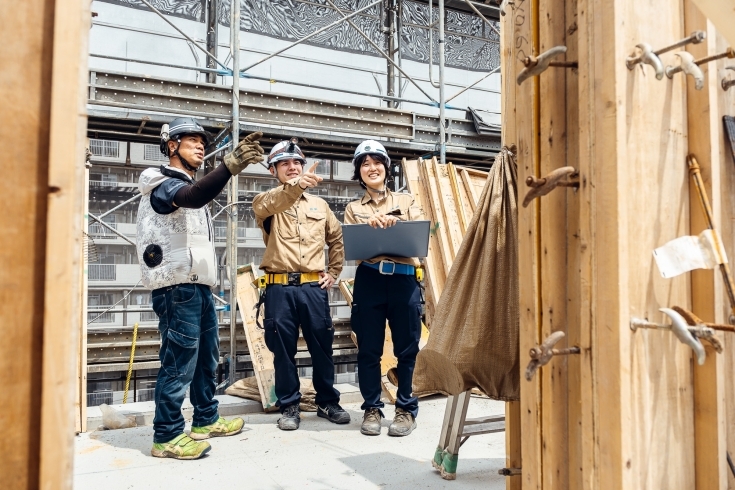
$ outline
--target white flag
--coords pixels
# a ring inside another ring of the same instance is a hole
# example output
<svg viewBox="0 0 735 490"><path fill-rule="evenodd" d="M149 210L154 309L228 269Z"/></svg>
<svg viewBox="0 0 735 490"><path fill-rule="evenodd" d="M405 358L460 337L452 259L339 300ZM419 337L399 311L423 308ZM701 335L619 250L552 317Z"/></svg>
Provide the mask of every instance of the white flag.
<svg viewBox="0 0 735 490"><path fill-rule="evenodd" d="M716 231L707 229L698 236L684 236L671 241L653 251L653 255L663 278L670 278L695 269L714 269L718 264L727 263L727 258L720 238Z"/></svg>

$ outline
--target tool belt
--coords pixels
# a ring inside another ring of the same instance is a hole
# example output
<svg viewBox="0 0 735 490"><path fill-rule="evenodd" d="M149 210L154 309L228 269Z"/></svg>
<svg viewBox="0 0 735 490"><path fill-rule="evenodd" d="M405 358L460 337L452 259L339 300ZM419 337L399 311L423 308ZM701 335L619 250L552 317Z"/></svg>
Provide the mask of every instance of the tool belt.
<svg viewBox="0 0 735 490"><path fill-rule="evenodd" d="M299 273L297 272L289 272L287 273L267 273L254 281L254 286L258 289L262 289L271 284L277 284L287 286L295 286L312 282L316 282L320 280L320 276L318 272Z"/></svg>
<svg viewBox="0 0 735 490"><path fill-rule="evenodd" d="M377 263L372 263L362 262L362 265L378 270L381 274L386 275L400 274L407 275L414 275L418 281L423 281L423 269L420 267L417 268L411 265L397 263L390 260L383 260Z"/></svg>

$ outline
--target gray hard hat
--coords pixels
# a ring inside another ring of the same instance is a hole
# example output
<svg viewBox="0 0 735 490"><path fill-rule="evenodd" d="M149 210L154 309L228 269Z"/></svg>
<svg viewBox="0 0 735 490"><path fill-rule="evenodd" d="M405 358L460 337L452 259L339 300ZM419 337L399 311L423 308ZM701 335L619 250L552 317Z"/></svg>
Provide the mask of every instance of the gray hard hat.
<svg viewBox="0 0 735 490"><path fill-rule="evenodd" d="M198 135L202 137L204 141L205 148L210 145L211 137L209 133L194 119L190 117L182 117L174 119L170 124L163 124L161 131L160 152L166 156L170 156L168 145L168 140L179 140L186 135Z"/></svg>

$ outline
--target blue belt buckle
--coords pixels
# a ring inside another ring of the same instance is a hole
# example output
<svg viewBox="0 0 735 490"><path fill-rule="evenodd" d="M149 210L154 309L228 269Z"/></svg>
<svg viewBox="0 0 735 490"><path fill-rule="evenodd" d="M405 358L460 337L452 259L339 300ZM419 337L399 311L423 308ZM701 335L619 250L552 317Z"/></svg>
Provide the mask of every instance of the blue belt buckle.
<svg viewBox="0 0 735 490"><path fill-rule="evenodd" d="M379 269L380 274L387 275L393 275L396 271L396 263L392 261L388 260L381 260L378 266L378 271ZM392 264L392 269L390 272L386 272L383 268L385 264Z"/></svg>

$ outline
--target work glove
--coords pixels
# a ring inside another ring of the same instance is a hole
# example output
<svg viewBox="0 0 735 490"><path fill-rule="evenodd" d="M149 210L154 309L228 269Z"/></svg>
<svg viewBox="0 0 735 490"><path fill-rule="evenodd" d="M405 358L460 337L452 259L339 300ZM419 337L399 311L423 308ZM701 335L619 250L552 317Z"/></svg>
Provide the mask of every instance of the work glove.
<svg viewBox="0 0 735 490"><path fill-rule="evenodd" d="M232 175L237 175L250 164L258 163L264 161L264 152L262 148L259 144L259 140L264 134L258 131L250 134L242 140L239 143L235 149L224 157L224 163Z"/></svg>

